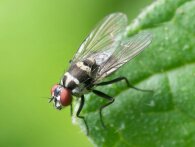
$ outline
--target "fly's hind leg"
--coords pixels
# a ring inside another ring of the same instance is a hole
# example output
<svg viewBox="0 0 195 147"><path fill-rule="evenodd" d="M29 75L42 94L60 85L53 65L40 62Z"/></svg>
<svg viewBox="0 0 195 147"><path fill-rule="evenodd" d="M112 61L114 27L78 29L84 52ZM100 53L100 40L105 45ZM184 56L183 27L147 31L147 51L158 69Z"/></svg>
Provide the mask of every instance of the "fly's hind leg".
<svg viewBox="0 0 195 147"><path fill-rule="evenodd" d="M135 87L130 83L126 77L119 77L110 81L102 82L95 85L98 86L102 86L111 84L122 81L123 80L126 82L127 86L140 91L147 92L152 92L152 90L148 90L140 89L136 87Z"/></svg>
<svg viewBox="0 0 195 147"><path fill-rule="evenodd" d="M106 128L103 120L102 114L102 110L106 107L110 105L114 102L114 98L106 94L105 94L102 92L95 90L93 90L93 93L97 95L98 96L99 96L108 100L109 102L100 107L99 116L100 114L100 120L103 127Z"/></svg>
<svg viewBox="0 0 195 147"><path fill-rule="evenodd" d="M87 132L87 136L89 134L89 130L87 122L84 116L81 116L80 113L83 107L85 102L84 95L82 95L81 98L80 105L76 114L77 117L81 119L82 119L85 124Z"/></svg>

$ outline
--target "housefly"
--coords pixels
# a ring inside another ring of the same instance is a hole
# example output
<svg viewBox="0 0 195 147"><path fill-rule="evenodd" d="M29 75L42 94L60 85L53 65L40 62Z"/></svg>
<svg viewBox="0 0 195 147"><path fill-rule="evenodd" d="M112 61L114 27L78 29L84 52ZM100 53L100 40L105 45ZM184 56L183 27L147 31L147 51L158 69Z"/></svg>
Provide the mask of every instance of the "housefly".
<svg viewBox="0 0 195 147"><path fill-rule="evenodd" d="M127 83L127 85L134 88L125 77L119 77L110 81L105 82L101 82L103 79L114 72L141 52L151 43L152 37L151 33L145 32L141 32L129 38L125 36L125 31L127 27L127 16L122 13L113 13L104 18L94 29L85 40L79 48L70 63L70 67L67 72L66 71L59 83L53 86L51 90L51 97L49 102L53 101L55 108L60 110L65 107L72 104L72 96L80 98L80 105L76 114L76 116L84 121L88 134L88 126L84 116L81 116L80 113L83 107L85 102L84 95L91 92L98 96L108 100L108 102L101 107L99 112L102 125L105 126L103 122L102 115L102 110L107 106L114 102L114 98L102 92L94 89L95 87L100 86L111 84L123 80Z"/></svg>

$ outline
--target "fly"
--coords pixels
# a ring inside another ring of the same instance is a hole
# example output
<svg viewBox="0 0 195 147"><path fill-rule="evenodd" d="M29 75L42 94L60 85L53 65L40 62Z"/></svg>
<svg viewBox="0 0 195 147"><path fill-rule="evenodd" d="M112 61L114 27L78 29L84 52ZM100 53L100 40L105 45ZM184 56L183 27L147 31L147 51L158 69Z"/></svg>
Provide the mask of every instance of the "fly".
<svg viewBox="0 0 195 147"><path fill-rule="evenodd" d="M51 94L52 96L49 102L53 101L55 108L60 110L65 107L70 105L72 108L72 96L80 98L80 105L76 114L76 116L84 121L88 135L89 129L85 117L80 114L85 102L84 95L90 92L92 92L98 96L108 100L108 102L102 106L100 108L99 114L102 125L105 127L102 116L102 110L114 102L114 98L102 92L94 89L98 86L102 86L110 84L124 80L130 88L131 87L137 89L131 85L126 77L119 77L110 81L105 82L101 82L103 79L114 72L141 52L151 43L152 39L152 35L147 32L142 32L135 35L129 38L125 37L125 30L127 27L127 16L122 13L113 13L104 18L95 28L89 35L80 47L73 58L70 62L70 67L64 75L58 84L54 85L51 90Z"/></svg>

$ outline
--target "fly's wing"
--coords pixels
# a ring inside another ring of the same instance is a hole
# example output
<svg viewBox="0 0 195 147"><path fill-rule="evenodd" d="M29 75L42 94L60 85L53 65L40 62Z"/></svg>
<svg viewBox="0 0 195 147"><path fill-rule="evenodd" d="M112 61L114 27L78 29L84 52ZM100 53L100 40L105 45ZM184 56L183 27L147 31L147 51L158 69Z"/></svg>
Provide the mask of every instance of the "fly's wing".
<svg viewBox="0 0 195 147"><path fill-rule="evenodd" d="M127 18L125 14L121 13L113 13L104 18L95 28L89 35L86 39L82 44L75 55L72 61L72 65L73 64L79 61L82 61L88 57L91 57L95 59L97 64L99 65L107 60L112 54L118 45L119 41L123 35L124 33L124 31L127 25Z"/></svg>
<svg viewBox="0 0 195 147"><path fill-rule="evenodd" d="M125 39L127 40L121 41L121 42L113 53L109 58L108 60L101 64L100 68L99 69L98 75L96 78L95 83L97 83L101 80L115 71L119 68L137 55L141 52L150 44L152 40L152 36L151 34L146 32L142 32L130 38Z"/></svg>

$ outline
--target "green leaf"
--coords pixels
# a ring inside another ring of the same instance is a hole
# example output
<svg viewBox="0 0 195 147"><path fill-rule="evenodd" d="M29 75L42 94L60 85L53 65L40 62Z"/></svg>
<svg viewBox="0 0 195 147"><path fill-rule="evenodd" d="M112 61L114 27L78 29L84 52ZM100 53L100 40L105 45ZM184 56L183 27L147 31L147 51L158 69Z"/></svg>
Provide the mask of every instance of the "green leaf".
<svg viewBox="0 0 195 147"><path fill-rule="evenodd" d="M103 128L100 122L99 111L99 107L107 102L107 101L93 94L85 95L86 103L81 115L85 116L89 126L89 138L95 145L99 146L112 147L135 146L139 147L164 146L195 146L195 94L194 90L195 86L195 1L185 0L158 0L145 9L129 26L128 30L129 36L135 34L139 31L145 30L153 33L153 42L144 52L127 64L106 80L112 79L120 76L124 76L128 78L134 86L144 89L150 89L155 92L143 92L135 90L126 86L125 82L121 82L107 86L96 88L115 98L115 102L103 110L103 118L107 128ZM84 124L81 120L77 119L83 130L86 131Z"/></svg>

